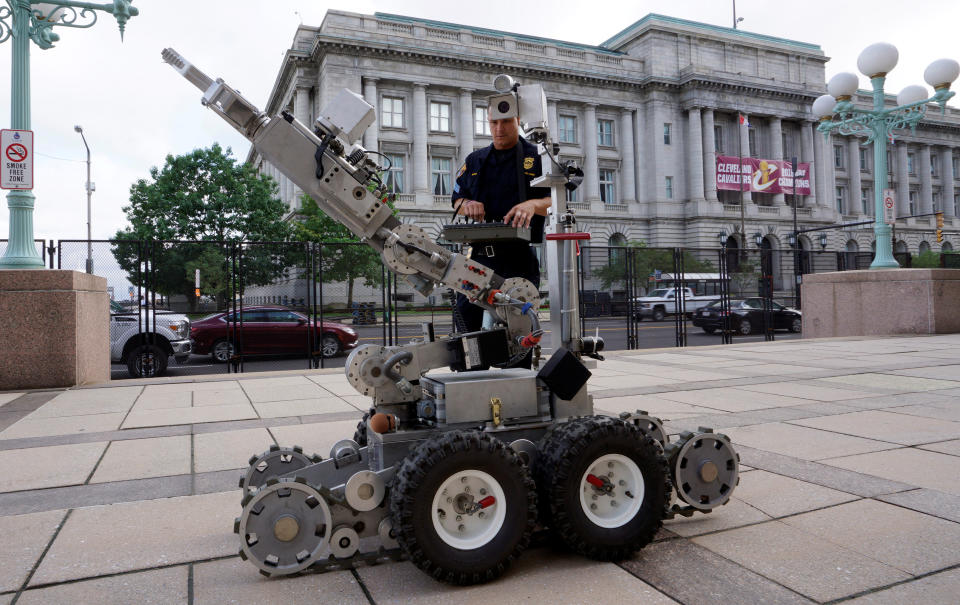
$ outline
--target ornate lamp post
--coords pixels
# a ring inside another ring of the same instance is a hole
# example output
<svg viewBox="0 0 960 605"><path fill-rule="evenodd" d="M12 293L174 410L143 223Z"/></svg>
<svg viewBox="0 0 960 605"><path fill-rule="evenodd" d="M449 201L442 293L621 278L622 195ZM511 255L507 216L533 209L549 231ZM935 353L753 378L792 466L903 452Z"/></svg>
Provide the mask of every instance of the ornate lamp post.
<svg viewBox="0 0 960 605"><path fill-rule="evenodd" d="M31 126L30 103L30 40L42 49L52 48L60 36L52 30L56 27L89 28L97 22L97 10L112 14L118 23L122 40L126 22L140 12L131 5L133 0L114 0L110 3L100 4L70 0L56 0L52 2L39 2L32 0L5 0L7 6L0 6L0 44L10 38L12 45L11 111L11 128L15 130L29 130ZM33 242L33 212L35 197L30 190L17 190L9 192L7 200L10 211L9 244L4 256L0 261L0 269L38 269L44 266Z"/></svg>
<svg viewBox="0 0 960 605"><path fill-rule="evenodd" d="M896 268L900 266L892 255L891 228L884 220L884 210L882 202L883 190L888 187L886 159L886 146L889 139L892 143L894 129L910 127L913 131L924 116L929 103L938 103L944 112L946 102L956 94L948 89L960 73L960 64L951 59L940 59L930 64L924 73L924 78L936 91L931 98L924 87L915 85L904 88L897 97L897 107L885 109L885 94L883 88L886 74L896 66L899 52L892 44L881 42L867 47L858 57L858 69L870 78L873 88L873 110L856 108L850 99L858 88L858 75L848 72L836 74L827 85L828 93L815 100L812 108L814 115L820 119L818 130L826 136L834 130L843 135L866 136L868 143L873 143L874 155L875 238L876 250L870 269ZM822 235L821 244L826 241Z"/></svg>

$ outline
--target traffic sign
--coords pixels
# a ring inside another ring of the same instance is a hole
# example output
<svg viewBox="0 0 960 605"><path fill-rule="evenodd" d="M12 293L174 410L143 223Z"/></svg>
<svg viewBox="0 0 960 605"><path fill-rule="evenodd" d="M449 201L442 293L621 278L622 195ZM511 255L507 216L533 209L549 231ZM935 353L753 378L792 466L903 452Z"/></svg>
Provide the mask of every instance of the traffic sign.
<svg viewBox="0 0 960 605"><path fill-rule="evenodd" d="M29 130L13 130L5 129L0 132L0 164L2 168L0 172L0 188L18 190L29 190L33 188L33 132Z"/></svg>
<svg viewBox="0 0 960 605"><path fill-rule="evenodd" d="M894 189L883 189L883 200L884 222L888 224L895 224L895 193Z"/></svg>

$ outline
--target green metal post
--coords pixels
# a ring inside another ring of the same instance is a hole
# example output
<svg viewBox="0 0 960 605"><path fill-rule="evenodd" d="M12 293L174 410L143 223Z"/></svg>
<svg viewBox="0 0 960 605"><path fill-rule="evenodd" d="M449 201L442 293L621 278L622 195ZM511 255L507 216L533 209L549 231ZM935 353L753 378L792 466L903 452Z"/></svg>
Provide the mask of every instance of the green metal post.
<svg viewBox="0 0 960 605"><path fill-rule="evenodd" d="M876 247L875 256L869 268L874 269L897 268L900 266L893 256L890 234L891 229L884 219L883 192L888 186L887 163L886 153L889 136L889 132L885 119L875 119L872 124L875 134L873 142L874 154L875 223L874 228ZM885 97L883 88L885 76L872 77L874 111L880 113L884 110Z"/></svg>

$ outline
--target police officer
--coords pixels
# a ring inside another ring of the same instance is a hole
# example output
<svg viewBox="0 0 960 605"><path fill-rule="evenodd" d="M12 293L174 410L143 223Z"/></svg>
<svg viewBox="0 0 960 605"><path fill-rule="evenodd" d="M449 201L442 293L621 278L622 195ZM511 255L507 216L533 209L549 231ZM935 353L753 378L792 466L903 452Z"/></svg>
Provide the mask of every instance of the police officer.
<svg viewBox="0 0 960 605"><path fill-rule="evenodd" d="M532 187L530 181L541 174L541 161L536 146L520 137L518 119L514 118L489 120L493 143L489 146L471 153L458 173L452 196L452 202L458 213L476 221L503 222L514 226L531 227L531 243L542 243L545 218L551 205L550 188ZM471 257L505 278L522 277L539 287L540 281L539 264L530 243L522 241L505 241L490 245L474 246ZM481 329L483 309L469 303L463 295L458 295L457 308L464 325L457 327L462 330L473 331Z"/></svg>

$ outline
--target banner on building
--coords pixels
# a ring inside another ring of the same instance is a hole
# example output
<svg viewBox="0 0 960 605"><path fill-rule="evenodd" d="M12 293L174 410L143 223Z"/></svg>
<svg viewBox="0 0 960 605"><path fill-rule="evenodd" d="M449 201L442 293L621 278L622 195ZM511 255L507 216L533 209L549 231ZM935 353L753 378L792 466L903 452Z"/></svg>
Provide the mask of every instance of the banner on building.
<svg viewBox="0 0 960 605"><path fill-rule="evenodd" d="M760 159L745 157L717 156L716 165L716 184L718 190L747 191L753 193L794 194L794 179L796 178L796 195L810 195L810 163L798 163L795 176L790 161Z"/></svg>

